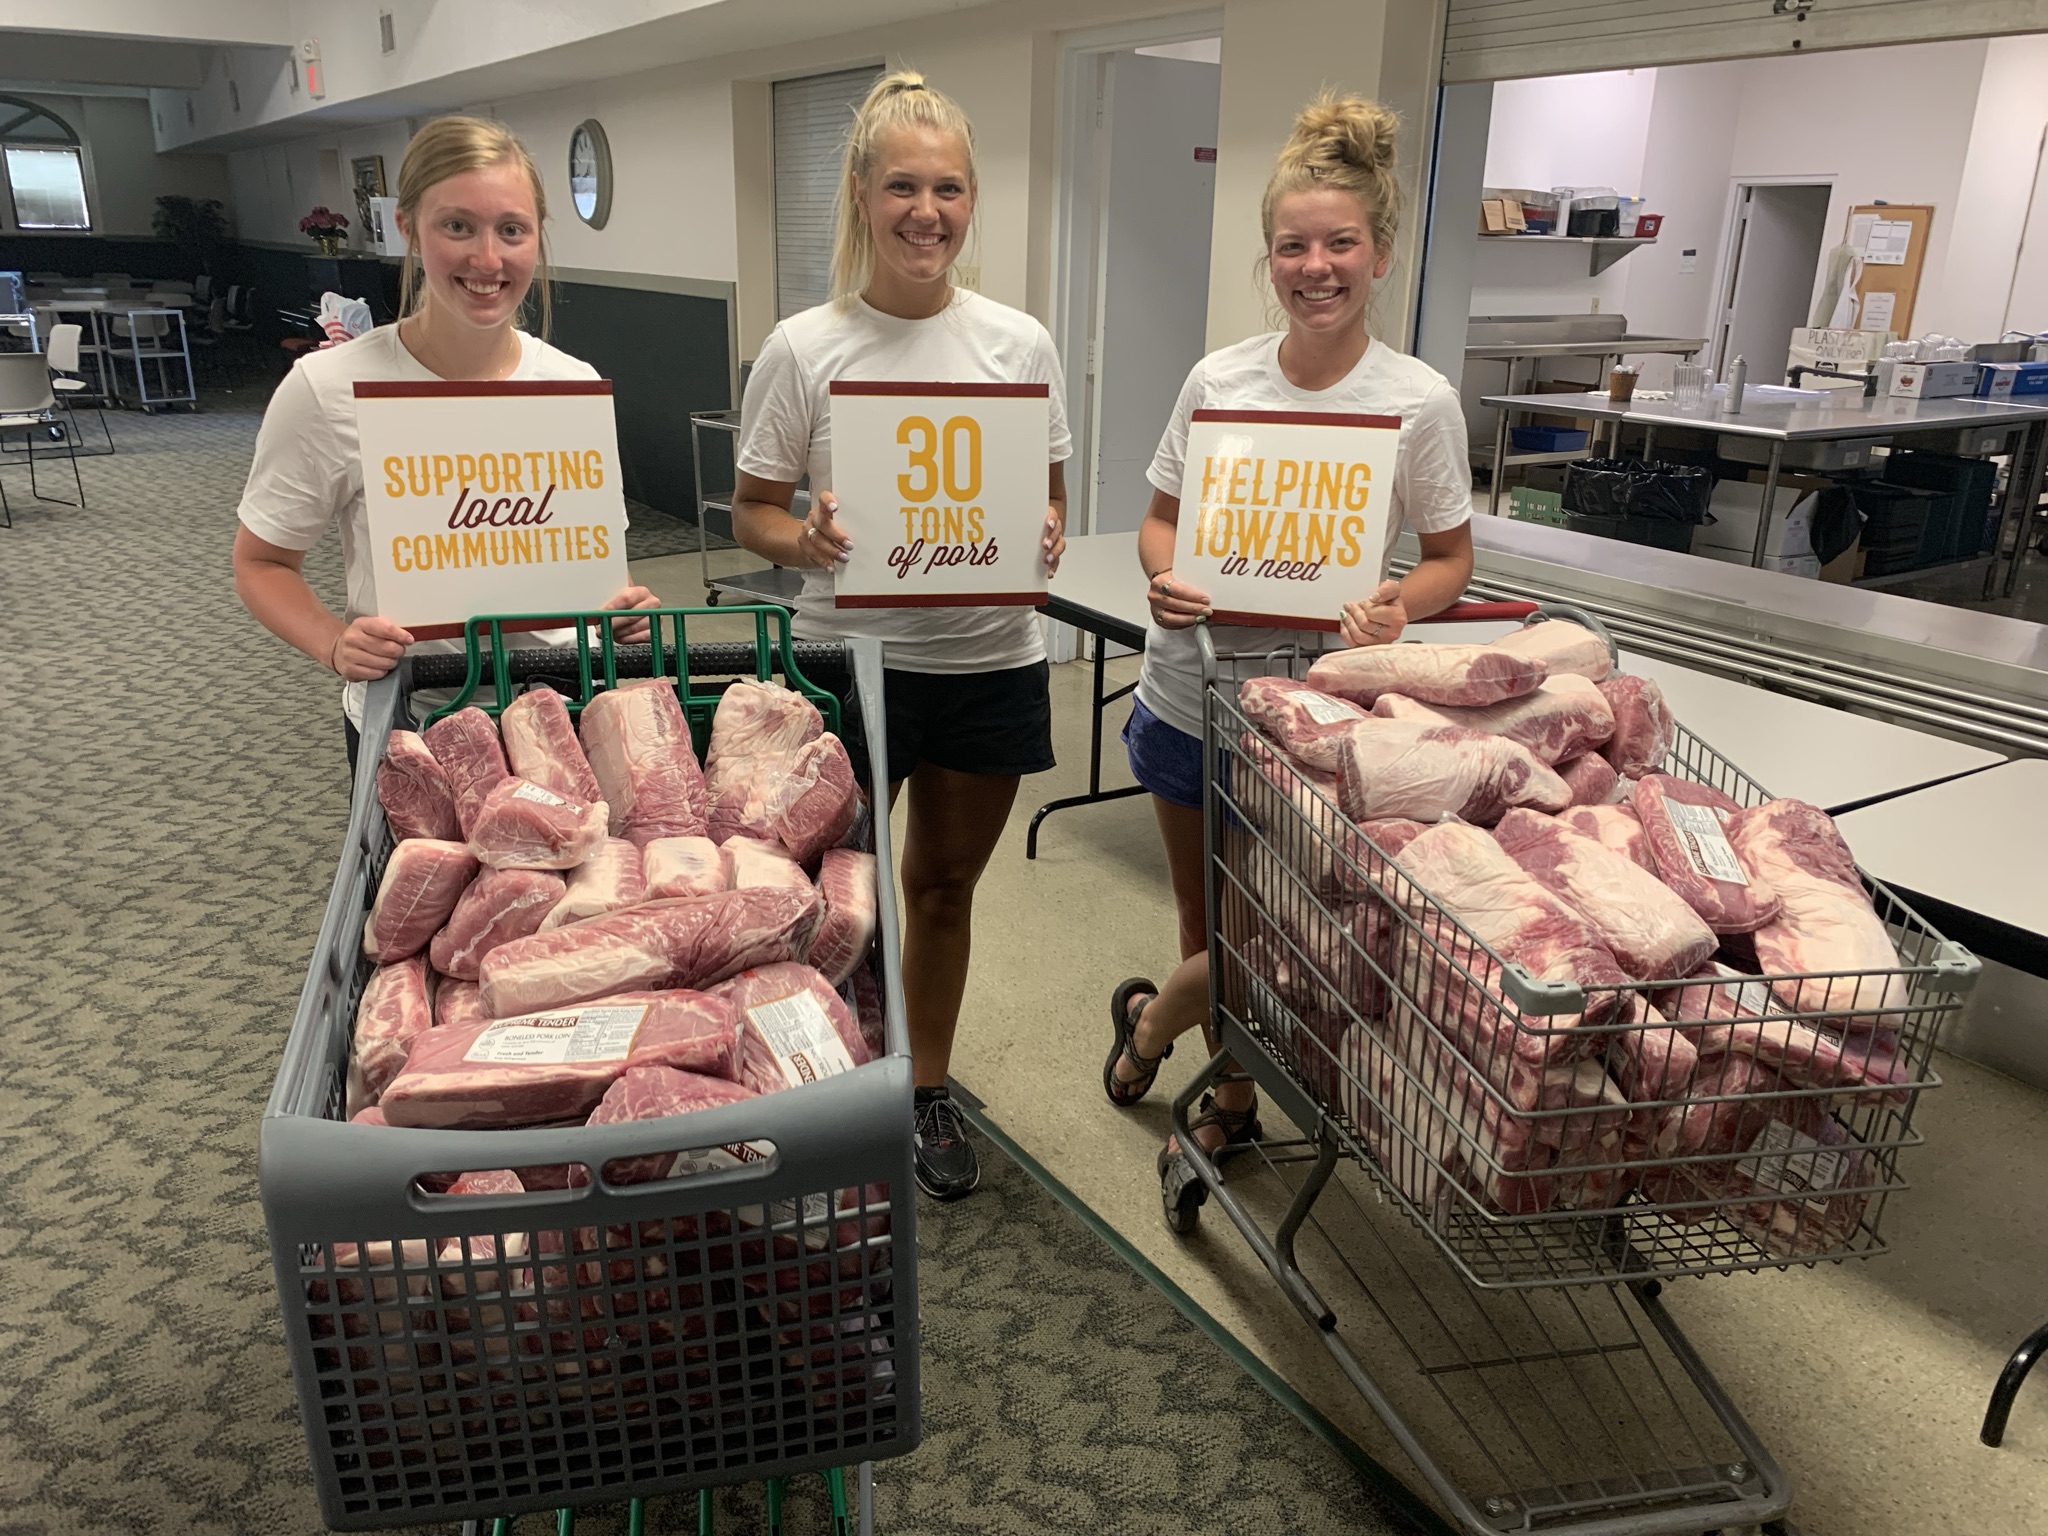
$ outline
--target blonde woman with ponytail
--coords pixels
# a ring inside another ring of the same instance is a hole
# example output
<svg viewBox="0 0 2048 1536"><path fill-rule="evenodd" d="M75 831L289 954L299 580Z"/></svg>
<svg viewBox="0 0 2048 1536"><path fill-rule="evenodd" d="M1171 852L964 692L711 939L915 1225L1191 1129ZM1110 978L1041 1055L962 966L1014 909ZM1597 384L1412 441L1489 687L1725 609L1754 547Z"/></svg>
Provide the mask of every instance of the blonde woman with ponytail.
<svg viewBox="0 0 2048 1536"><path fill-rule="evenodd" d="M402 319L337 346L304 355L276 390L264 416L240 509L233 564L237 595L267 629L341 676L347 751L354 766L365 683L389 672L407 651L460 650L460 640L414 641L408 630L378 615L359 458L353 387L357 381L592 379L597 371L517 326L538 281L540 329L545 334L549 313L544 190L539 172L519 141L499 123L455 115L430 122L409 143L401 167L396 221L409 246L402 278ZM337 618L302 576L303 559L336 520L341 526L346 588L346 612ZM626 610L657 605L648 589L630 585L604 606ZM509 637L513 645L573 644L573 631L554 630ZM646 639L646 622L618 621L617 638L625 644Z"/></svg>
<svg viewBox="0 0 2048 1536"><path fill-rule="evenodd" d="M1202 674L1192 626L1209 612L1209 598L1172 570L1189 421L1195 409L1301 410L1399 416L1401 423L1386 552L1404 526L1416 531L1422 558L1405 578L1383 580L1384 558L1337 614L1344 646L1392 644L1408 623L1446 608L1460 596L1472 572L1468 442L1458 396L1440 374L1368 334L1374 287L1389 271L1402 203L1395 171L1396 117L1371 100L1326 93L1301 112L1275 164L1262 204L1265 266L1287 327L1219 350L1195 365L1184 386L1148 473L1154 491L1138 537L1152 620L1126 741L1133 774L1153 795L1178 908L1181 962L1162 987L1135 977L1117 987L1110 1003L1114 1038L1104 1069L1105 1093L1120 1108L1143 1098L1176 1037L1210 1020L1203 870L1202 775ZM1225 1080L1191 1124L1209 1151L1260 1134L1251 1084ZM1318 632L1231 628L1216 638L1229 651L1257 655L1298 644L1312 653L1330 638ZM1159 1154L1159 1171L1174 1198L1199 1199L1203 1185L1177 1177L1171 1141Z"/></svg>
<svg viewBox="0 0 2048 1536"><path fill-rule="evenodd" d="M1053 767L1047 662L1035 615L1029 607L836 609L832 572L858 539L886 537L884 528L840 523L833 486L829 385L836 380L1047 384L1051 403L1042 559L1052 570L1064 547L1063 462L1071 453L1058 359L1046 330L1030 316L954 286L949 277L971 227L977 189L972 128L958 106L912 71L881 78L848 129L838 204L831 302L783 320L760 349L743 403L733 521L740 542L759 555L806 572L794 630L803 639L874 637L884 646L886 721L866 721L869 732L884 730L893 797L907 780L910 804L900 866L905 898L903 972L916 1094L916 1174L921 1187L938 1199L968 1194L979 1180L976 1158L945 1085L968 970L974 889L1007 820L1022 775ZM807 516L791 514L797 483L808 475L812 494Z"/></svg>

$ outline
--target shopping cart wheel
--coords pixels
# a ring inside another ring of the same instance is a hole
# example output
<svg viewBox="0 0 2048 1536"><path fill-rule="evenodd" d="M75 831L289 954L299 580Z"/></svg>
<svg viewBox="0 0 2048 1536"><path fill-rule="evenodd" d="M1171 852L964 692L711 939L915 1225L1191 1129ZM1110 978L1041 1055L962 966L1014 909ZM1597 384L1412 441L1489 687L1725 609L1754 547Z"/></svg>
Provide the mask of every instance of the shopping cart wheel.
<svg viewBox="0 0 2048 1536"><path fill-rule="evenodd" d="M1194 1232L1198 1224L1200 1210L1208 1197L1208 1187L1183 1156L1176 1154L1167 1161L1161 1184L1162 1205L1167 1226L1175 1235L1186 1236Z"/></svg>

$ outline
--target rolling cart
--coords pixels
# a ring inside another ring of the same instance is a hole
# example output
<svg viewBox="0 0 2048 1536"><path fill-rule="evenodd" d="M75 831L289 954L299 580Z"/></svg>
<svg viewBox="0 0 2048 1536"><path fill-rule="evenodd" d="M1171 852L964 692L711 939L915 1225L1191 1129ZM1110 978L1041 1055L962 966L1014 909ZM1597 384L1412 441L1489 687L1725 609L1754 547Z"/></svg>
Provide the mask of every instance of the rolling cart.
<svg viewBox="0 0 2048 1536"><path fill-rule="evenodd" d="M466 1532L505 1531L514 1515L551 1508L566 1532L578 1507L629 1501L635 1531L651 1495L696 1492L705 1532L714 1486L767 1481L772 1521L786 1477L825 1474L841 1533L871 1531L871 1463L912 1451L921 1438L914 1200L911 1161L911 1089L887 819L870 828L881 877L873 976L885 1001L887 1052L877 1061L801 1089L672 1118L609 1125L481 1132L410 1130L347 1123L342 1108L354 1012L368 973L360 936L393 842L374 785L390 731L414 723L417 691L455 687L435 715L474 702L496 715L528 681L557 686L573 712L623 678L663 676L677 689L701 754L725 679L779 677L814 700L835 730L845 709L880 718L883 668L878 644L793 645L782 610L753 608L753 644L689 645L684 626L707 609L650 609L651 643L617 647L595 614L544 616L549 624L582 624L575 649L507 649L505 630L537 627L532 620L470 620L466 655L412 657L368 690L349 832L260 1135L260 1182L290 1363L322 1516L337 1531L463 1520ZM763 1156L652 1182L613 1183L617 1160L748 1143ZM451 1172L503 1168L568 1176L530 1179L525 1194L437 1195ZM870 787L885 804L888 764L877 740ZM851 1496L842 1469L861 1469Z"/></svg>
<svg viewBox="0 0 2048 1536"><path fill-rule="evenodd" d="M1179 1148L1161 1185L1169 1226L1186 1233L1211 1198L1220 1206L1460 1527L1476 1536L1537 1531L1585 1536L1682 1536L1749 1525L1784 1533L1792 1486L1658 1300L1662 1280L1867 1256L1884 1250L1879 1228L1921 1090L1939 1085L1930 1063L1937 1026L1974 982L1979 965L1866 875L1863 881L1899 950L1897 971L1744 979L1725 990L1717 1024L1781 1044L1775 1064L1729 1084L1705 1071L1707 1032L1690 1067L1652 1004L1682 981L1594 987L1538 978L1497 956L1258 736L1235 703L1240 674L1289 670L1285 657L1220 657L1204 626L1207 888L1215 1055L1172 1107ZM1249 1078L1302 1135L1204 1153L1188 1131L1195 1101L1234 1072ZM1680 726L1664 768L1754 806L1768 798L1762 789ZM1833 1041L1835 1067L1796 1066L1788 1042ZM1225 1159L1256 1175L1225 1184Z"/></svg>

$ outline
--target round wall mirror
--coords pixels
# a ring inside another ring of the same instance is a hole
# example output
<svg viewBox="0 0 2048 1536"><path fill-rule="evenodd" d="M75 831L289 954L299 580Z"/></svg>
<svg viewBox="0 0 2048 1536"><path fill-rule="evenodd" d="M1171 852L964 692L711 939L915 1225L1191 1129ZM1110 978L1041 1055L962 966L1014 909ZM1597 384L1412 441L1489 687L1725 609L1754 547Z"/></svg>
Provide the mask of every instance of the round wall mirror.
<svg viewBox="0 0 2048 1536"><path fill-rule="evenodd" d="M594 119L582 122L572 133L569 157L571 200L579 217L590 227L600 229L607 223L612 200L612 168L607 139L600 124Z"/></svg>

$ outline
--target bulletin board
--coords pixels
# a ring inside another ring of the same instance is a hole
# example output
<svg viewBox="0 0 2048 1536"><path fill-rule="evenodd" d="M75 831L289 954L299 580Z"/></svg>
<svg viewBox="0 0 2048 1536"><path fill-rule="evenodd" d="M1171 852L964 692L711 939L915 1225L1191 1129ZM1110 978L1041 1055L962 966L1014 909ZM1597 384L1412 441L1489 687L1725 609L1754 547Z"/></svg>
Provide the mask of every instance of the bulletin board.
<svg viewBox="0 0 2048 1536"><path fill-rule="evenodd" d="M1850 208L1845 239L1864 261L1858 284L1858 329L1888 331L1900 337L1911 336L1913 314L1934 212L1934 206L1870 204Z"/></svg>

